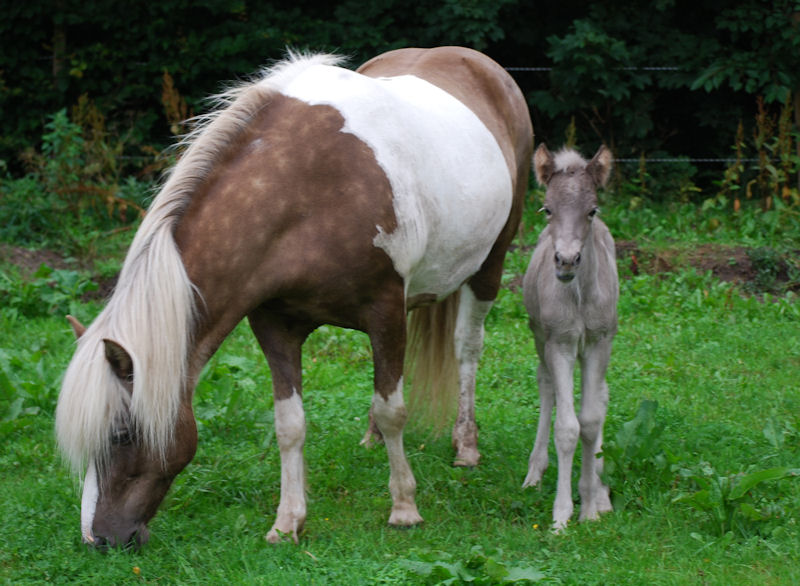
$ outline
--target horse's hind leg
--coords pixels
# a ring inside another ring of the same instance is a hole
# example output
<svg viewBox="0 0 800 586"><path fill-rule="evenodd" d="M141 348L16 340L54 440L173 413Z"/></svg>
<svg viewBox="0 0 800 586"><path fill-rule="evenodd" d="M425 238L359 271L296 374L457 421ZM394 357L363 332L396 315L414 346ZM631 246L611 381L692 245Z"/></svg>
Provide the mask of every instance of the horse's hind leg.
<svg viewBox="0 0 800 586"><path fill-rule="evenodd" d="M475 382L478 362L482 351L484 335L484 322L494 302L478 300L469 285L463 285L460 291L459 305L454 340L456 358L459 364L459 393L458 410L452 436L453 444L456 451L454 466L477 466L480 456L477 446L478 429L475 419Z"/></svg>
<svg viewBox="0 0 800 586"><path fill-rule="evenodd" d="M401 291L398 300L390 300L371 309L367 328L373 350L375 391L372 402L371 415L385 443L390 467L389 488L393 503L388 524L396 526L410 526L423 522L415 503L416 482L406 457L403 442L403 431L407 418L403 395L403 366L406 336L404 304Z"/></svg>
<svg viewBox="0 0 800 586"><path fill-rule="evenodd" d="M602 483L600 478L604 461L596 455L602 451L602 435L608 400L608 387L605 381L605 374L611 351L611 338L605 338L586 350L582 362L582 385L581 408L579 417L582 446L582 468L579 489L581 500L580 520L596 519L601 513L612 511L608 487Z"/></svg>
<svg viewBox="0 0 800 586"><path fill-rule="evenodd" d="M306 328L289 328L283 323L273 320L269 314L257 311L249 315L250 325L268 360L273 380L275 430L281 458L281 480L280 499L275 522L266 537L267 541L274 543L281 541L284 535L290 536L296 544L306 518L306 483L303 451L306 429L302 398L301 361L301 347L310 330Z"/></svg>

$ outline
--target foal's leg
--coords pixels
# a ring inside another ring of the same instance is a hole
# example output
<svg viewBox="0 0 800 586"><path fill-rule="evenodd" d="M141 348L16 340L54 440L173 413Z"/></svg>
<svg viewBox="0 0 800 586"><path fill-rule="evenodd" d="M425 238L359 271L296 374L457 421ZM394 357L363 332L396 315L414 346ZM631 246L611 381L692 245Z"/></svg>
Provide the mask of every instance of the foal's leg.
<svg viewBox="0 0 800 586"><path fill-rule="evenodd" d="M405 350L405 312L401 290L398 303L390 301L372 309L368 322L368 332L373 350L374 372L374 390L371 414L386 446L390 469L389 488L393 503L388 524L396 526L410 526L423 522L415 503L416 482L405 455L403 440L403 431L407 416L403 395L403 365Z"/></svg>
<svg viewBox="0 0 800 586"><path fill-rule="evenodd" d="M249 315L250 324L268 360L273 381L275 429L281 460L281 480L280 499L275 522L266 536L267 541L274 543L281 541L283 535L289 535L296 544L306 518L306 482L303 452L306 428L302 399L301 360L301 346L309 332L305 329L293 331L284 324L274 322L268 314L256 311Z"/></svg>
<svg viewBox="0 0 800 586"><path fill-rule="evenodd" d="M523 484L524 488L538 485L549 463L548 451L552 413L555 400L555 393L552 378L544 362L540 362L537 372L538 391L540 400L540 411L535 442L529 460L528 472Z"/></svg>
<svg viewBox="0 0 800 586"><path fill-rule="evenodd" d="M602 483L600 477L603 465L602 458L596 457L602 448L603 427L606 415L608 399L608 387L604 377L611 353L611 337L605 337L586 349L582 361L582 385L581 408L579 417L582 446L582 466L579 490L581 501L580 520L595 519L602 513L612 510L608 487Z"/></svg>
<svg viewBox="0 0 800 586"><path fill-rule="evenodd" d="M574 409L573 384L573 375L576 358L577 344L548 341L545 345L545 359L554 384L556 409L556 416L554 428L554 436L558 462L558 472L557 491L553 511L553 530L559 530L565 527L573 512L571 470L580 428Z"/></svg>
<svg viewBox="0 0 800 586"><path fill-rule="evenodd" d="M460 288L460 298L454 338L455 352L459 365L459 391L458 412L452 435L453 446L456 451L454 466L477 466L480 456L477 446L478 429L475 419L475 381L478 362L482 351L484 335L484 322L494 302L478 300L468 284Z"/></svg>

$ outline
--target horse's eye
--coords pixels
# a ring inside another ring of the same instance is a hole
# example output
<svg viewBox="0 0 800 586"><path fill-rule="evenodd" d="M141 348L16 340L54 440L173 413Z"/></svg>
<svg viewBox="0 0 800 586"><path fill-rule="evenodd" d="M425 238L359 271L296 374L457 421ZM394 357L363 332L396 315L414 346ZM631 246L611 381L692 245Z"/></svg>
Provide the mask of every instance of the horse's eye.
<svg viewBox="0 0 800 586"><path fill-rule="evenodd" d="M112 432L112 445L128 445L132 443L131 435L128 429L120 429Z"/></svg>
<svg viewBox="0 0 800 586"><path fill-rule="evenodd" d="M588 214L589 218L594 218L599 211L599 208L594 207Z"/></svg>
<svg viewBox="0 0 800 586"><path fill-rule="evenodd" d="M542 207L539 211L545 213L545 215L549 218L552 214L551 210L550 209L546 207Z"/></svg>

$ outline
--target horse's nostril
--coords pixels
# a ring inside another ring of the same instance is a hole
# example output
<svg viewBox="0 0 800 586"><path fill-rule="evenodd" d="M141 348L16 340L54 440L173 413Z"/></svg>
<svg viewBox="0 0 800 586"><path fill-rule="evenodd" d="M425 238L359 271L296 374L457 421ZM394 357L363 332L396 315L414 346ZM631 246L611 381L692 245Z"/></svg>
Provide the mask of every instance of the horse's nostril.
<svg viewBox="0 0 800 586"><path fill-rule="evenodd" d="M576 256L573 264L576 266L580 263L581 258L581 254L579 252Z"/></svg>
<svg viewBox="0 0 800 586"><path fill-rule="evenodd" d="M562 264L562 260L561 256L557 251L554 256L555 263L558 265L560 265Z"/></svg>
<svg viewBox="0 0 800 586"><path fill-rule="evenodd" d="M95 536L93 542L87 542L87 545L101 551L108 551L109 547L113 546L108 539L100 536Z"/></svg>

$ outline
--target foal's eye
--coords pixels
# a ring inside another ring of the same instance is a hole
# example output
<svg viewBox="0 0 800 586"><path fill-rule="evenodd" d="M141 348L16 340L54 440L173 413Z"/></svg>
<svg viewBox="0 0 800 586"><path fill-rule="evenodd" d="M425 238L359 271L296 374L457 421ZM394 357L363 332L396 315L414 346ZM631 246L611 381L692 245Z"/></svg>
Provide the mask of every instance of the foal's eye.
<svg viewBox="0 0 800 586"><path fill-rule="evenodd" d="M597 214L599 212L599 208L594 207L588 214L589 218L594 218Z"/></svg>
<svg viewBox="0 0 800 586"><path fill-rule="evenodd" d="M543 212L548 218L552 215L552 213L550 209L546 207L542 207L539 211L539 212Z"/></svg>

